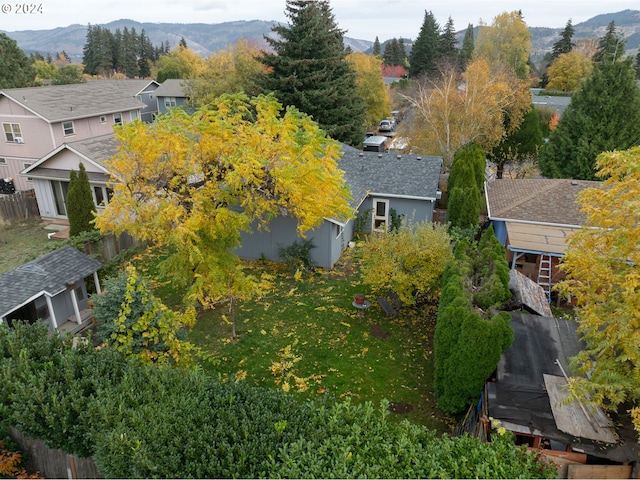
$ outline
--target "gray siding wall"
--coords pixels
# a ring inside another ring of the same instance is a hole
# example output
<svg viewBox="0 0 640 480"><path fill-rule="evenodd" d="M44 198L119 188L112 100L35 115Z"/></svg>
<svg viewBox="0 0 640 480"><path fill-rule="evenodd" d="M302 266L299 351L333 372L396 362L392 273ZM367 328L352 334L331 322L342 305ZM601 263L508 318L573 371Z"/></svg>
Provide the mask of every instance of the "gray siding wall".
<svg viewBox="0 0 640 480"><path fill-rule="evenodd" d="M242 233L242 245L235 253L242 258L253 259L265 258L269 260L282 262L278 252L279 248L291 246L295 241L303 241L296 231L296 220L289 217L277 217L269 224L269 230L260 232L253 224L252 233ZM311 257L314 265L326 269L330 269L340 257L342 251L351 239L352 233L352 226L351 221L340 236L338 226L326 220L322 225L306 234L306 239L312 240L315 247L311 251Z"/></svg>
<svg viewBox="0 0 640 480"><path fill-rule="evenodd" d="M435 202L420 200L397 198L390 198L382 196L375 196L376 199L383 199L389 201L389 210L394 209L398 215L403 215L405 221L410 220L415 223L425 221L432 222L434 217ZM368 197L361 205L358 212L360 215L365 214L373 209L373 197ZM372 211L367 216L367 221L364 228L365 233L371 232L372 228Z"/></svg>

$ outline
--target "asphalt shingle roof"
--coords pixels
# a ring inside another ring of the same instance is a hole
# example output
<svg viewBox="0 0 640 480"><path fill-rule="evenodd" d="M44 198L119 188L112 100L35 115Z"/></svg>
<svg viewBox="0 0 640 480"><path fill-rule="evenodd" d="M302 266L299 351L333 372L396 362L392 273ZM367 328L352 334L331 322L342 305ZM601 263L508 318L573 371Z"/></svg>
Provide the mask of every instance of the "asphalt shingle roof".
<svg viewBox="0 0 640 480"><path fill-rule="evenodd" d="M154 92L154 96L159 97L186 97L184 86L186 81L182 79L166 79Z"/></svg>
<svg viewBox="0 0 640 480"><path fill-rule="evenodd" d="M0 275L0 316L3 316L43 293L52 296L63 291L66 287L94 273L103 266L100 262L72 247L67 246L48 253L36 259L13 270Z"/></svg>
<svg viewBox="0 0 640 480"><path fill-rule="evenodd" d="M6 89L0 91L4 95L23 105L51 123L145 108L145 104L134 97L151 82L147 80L93 80L86 83L52 86Z"/></svg>
<svg viewBox="0 0 640 480"><path fill-rule="evenodd" d="M374 193L384 195L428 199L435 199L437 194L439 178L442 162L442 157L415 155L398 155L394 153L383 153L364 151L342 144L343 156L338 163L339 168L345 172L344 177L352 192L352 206L357 207L369 193Z"/></svg>
<svg viewBox="0 0 640 480"><path fill-rule="evenodd" d="M499 179L487 183L486 192L490 219L511 220L565 225L580 226L584 223L585 215L580 212L580 207L576 202L578 193L587 188L595 188L601 186L603 182L565 179Z"/></svg>

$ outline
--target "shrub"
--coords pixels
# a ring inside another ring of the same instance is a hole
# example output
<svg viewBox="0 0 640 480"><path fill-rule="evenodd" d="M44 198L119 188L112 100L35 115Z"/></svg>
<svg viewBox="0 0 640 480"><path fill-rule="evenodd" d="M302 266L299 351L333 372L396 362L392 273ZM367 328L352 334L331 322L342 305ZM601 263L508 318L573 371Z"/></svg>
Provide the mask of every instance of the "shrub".
<svg viewBox="0 0 640 480"><path fill-rule="evenodd" d="M309 270L313 268L313 261L311 257L311 250L316 247L311 239L304 239L300 241L294 241L294 243L287 247L280 247L278 250L279 257L294 270L298 269Z"/></svg>

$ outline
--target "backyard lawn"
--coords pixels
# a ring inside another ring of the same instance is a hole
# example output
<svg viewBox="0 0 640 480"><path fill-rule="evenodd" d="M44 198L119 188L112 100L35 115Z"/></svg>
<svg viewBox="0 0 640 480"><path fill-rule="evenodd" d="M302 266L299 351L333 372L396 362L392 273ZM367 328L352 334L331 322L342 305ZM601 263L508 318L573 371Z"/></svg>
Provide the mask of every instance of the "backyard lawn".
<svg viewBox="0 0 640 480"><path fill-rule="evenodd" d="M394 317L387 317L362 281L358 269L358 247L346 251L343 259L332 271L310 272L300 276L293 275L285 265L257 261L248 265L258 275L262 269L275 275L274 287L267 296L255 301L237 302L235 315L238 340L232 341L228 304L222 304L214 309L201 312L196 327L189 333L189 340L211 355L212 362L203 362L203 368L224 380L242 380L254 385L284 389L304 400L324 395L340 398L349 397L356 401L371 401L378 406L383 399L390 401L391 418L407 419L444 432L450 430L451 420L436 409L433 394L433 331L435 324L436 306L432 305L416 309L405 307ZM157 286L156 293L168 304L175 303L177 297L169 284ZM352 304L355 293L365 293L372 306L367 312L358 311ZM140 266L152 277L154 268L148 257Z"/></svg>
<svg viewBox="0 0 640 480"><path fill-rule="evenodd" d="M0 274L4 273L16 268L24 263L28 262L49 251L51 244L54 240L48 240L47 234L50 232L44 229L44 224L38 220L25 221L27 222L16 223L12 225L0 223Z"/></svg>

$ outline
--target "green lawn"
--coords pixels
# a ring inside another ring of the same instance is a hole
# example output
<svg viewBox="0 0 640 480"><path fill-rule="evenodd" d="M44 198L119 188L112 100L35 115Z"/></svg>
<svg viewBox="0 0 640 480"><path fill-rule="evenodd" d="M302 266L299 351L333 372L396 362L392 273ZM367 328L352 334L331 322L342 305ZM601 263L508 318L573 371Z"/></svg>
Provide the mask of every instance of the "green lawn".
<svg viewBox="0 0 640 480"><path fill-rule="evenodd" d="M203 362L203 368L224 380L243 379L250 384L283 389L304 399L327 395L343 398L348 396L357 401L372 401L377 405L384 397L403 412L392 416L423 424L442 432L450 429L450 419L434 408L432 339L435 322L435 305L419 309L403 308L398 316L388 319L358 275L357 248L347 252L339 265L332 271L308 273L297 280L284 266L268 262L255 262L249 265L257 273L264 270L275 275L274 289L263 299L238 303L236 310L236 329L239 341L232 341L227 303L201 313L196 326L190 333L189 339L211 355L212 363ZM354 293L366 293L373 306L364 315L352 306ZM157 285L156 291L168 305L177 299L169 284ZM145 261L148 275L153 275L154 266Z"/></svg>
<svg viewBox="0 0 640 480"><path fill-rule="evenodd" d="M32 220L11 225L9 224L0 224L0 274L4 273L32 260L49 251L51 244L54 240L48 240L47 234L50 232L44 229L44 224L38 220Z"/></svg>

